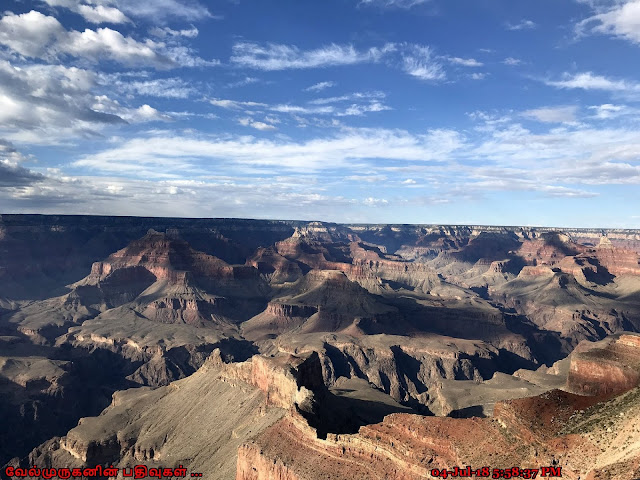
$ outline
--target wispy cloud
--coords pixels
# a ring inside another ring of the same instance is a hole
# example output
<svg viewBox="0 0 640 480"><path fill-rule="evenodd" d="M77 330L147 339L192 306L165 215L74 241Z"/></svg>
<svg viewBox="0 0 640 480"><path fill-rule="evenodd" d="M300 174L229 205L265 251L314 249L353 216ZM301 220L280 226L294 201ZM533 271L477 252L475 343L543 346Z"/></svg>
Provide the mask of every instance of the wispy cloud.
<svg viewBox="0 0 640 480"><path fill-rule="evenodd" d="M506 22L506 29L513 31L524 30L535 29L538 25L533 21L526 19L524 19L519 22L515 23Z"/></svg>
<svg viewBox="0 0 640 480"><path fill-rule="evenodd" d="M266 111L296 115L333 115L337 117L350 116L360 116L369 112L379 112L392 109L379 101L385 98L384 92L356 92L351 94L338 97L321 98L310 101L305 105L287 104L270 104L252 101L240 101L225 99L210 99L209 103L217 107L234 110L257 111ZM347 106L343 105L345 102L358 102ZM339 106L334 104L342 104Z"/></svg>
<svg viewBox="0 0 640 480"><path fill-rule="evenodd" d="M463 146L459 133L446 130L434 130L422 135L413 135L401 130L371 129L345 129L335 136L303 142L267 140L243 137L210 137L170 136L166 135L132 139L115 148L95 154L87 155L74 162L75 166L88 168L103 172L139 172L158 167L165 173L187 169L193 171L201 164L214 165L220 162L231 165L269 166L276 169L303 171L332 169L367 159L394 159L415 162L443 162L451 152ZM189 166L184 164L185 159L190 159Z"/></svg>
<svg viewBox="0 0 640 480"><path fill-rule="evenodd" d="M640 92L640 83L632 82L624 80L618 80L595 74L589 72L571 74L565 73L560 80L546 80L545 84L559 88L572 89L595 90L600 90L614 92L625 92L629 93Z"/></svg>
<svg viewBox="0 0 640 480"><path fill-rule="evenodd" d="M356 92L349 94L336 97L332 97L318 98L310 101L307 103L314 105L323 105L341 102L359 100L380 100L385 98L386 96L384 92L378 91L371 91L369 92Z"/></svg>
<svg viewBox="0 0 640 480"><path fill-rule="evenodd" d="M304 89L304 91L307 91L316 92L324 90L328 88L336 86L336 82L332 81L323 81L310 86Z"/></svg>
<svg viewBox="0 0 640 480"><path fill-rule="evenodd" d="M231 88L235 88L253 84L260 82L260 79L259 79L255 77L246 76L244 79L229 83L227 87Z"/></svg>
<svg viewBox="0 0 640 480"><path fill-rule="evenodd" d="M521 64L522 62L521 60L513 57L508 57L504 59L502 63L509 66L516 66Z"/></svg>
<svg viewBox="0 0 640 480"><path fill-rule="evenodd" d="M264 45L248 42L244 42L233 45L230 61L239 66L268 71L315 68L373 62L380 60L390 49L386 46L381 48L373 47L366 50L358 50L352 45L344 45L332 44L312 50L301 50L297 46L271 43Z"/></svg>
<svg viewBox="0 0 640 480"><path fill-rule="evenodd" d="M445 79L446 75L442 66L434 57L432 49L428 46L410 45L402 55L402 60L403 70L408 74L421 80L434 81Z"/></svg>
<svg viewBox="0 0 640 480"><path fill-rule="evenodd" d="M102 75L99 82L103 85L113 87L117 87L118 91L126 95L134 97L139 95L144 96L163 98L185 99L197 93L198 91L193 84L179 77L165 78L159 78L142 80L126 81L121 76L113 75Z"/></svg>
<svg viewBox="0 0 640 480"><path fill-rule="evenodd" d="M359 5L368 6L373 6L383 8L398 8L407 9L430 2L432 0L359 0Z"/></svg>

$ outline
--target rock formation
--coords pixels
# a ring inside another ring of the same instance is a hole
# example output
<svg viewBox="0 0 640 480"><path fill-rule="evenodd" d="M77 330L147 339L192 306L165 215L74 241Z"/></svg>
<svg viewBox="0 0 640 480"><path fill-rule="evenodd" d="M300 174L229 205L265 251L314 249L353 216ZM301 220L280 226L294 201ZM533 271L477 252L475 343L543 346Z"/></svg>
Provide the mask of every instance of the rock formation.
<svg viewBox="0 0 640 480"><path fill-rule="evenodd" d="M237 478L343 478L347 467L352 478L428 478L432 469L460 465L552 465L565 467L568 477L618 478L637 467L634 397L638 384L637 337L628 332L640 332L640 231L427 225L342 225L320 222L1 215L0 224L0 416L10 429L0 435L0 462L24 465L39 461L62 466L101 462L188 465L216 478ZM617 454L605 442L621 448Z"/></svg>

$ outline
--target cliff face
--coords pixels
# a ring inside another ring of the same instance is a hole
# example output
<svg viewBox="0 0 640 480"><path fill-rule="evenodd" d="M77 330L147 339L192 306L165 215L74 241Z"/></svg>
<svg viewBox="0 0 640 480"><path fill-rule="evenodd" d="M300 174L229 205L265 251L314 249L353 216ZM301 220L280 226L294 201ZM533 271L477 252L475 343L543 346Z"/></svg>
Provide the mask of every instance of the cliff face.
<svg viewBox="0 0 640 480"><path fill-rule="evenodd" d="M324 384L321 372L318 356L313 354L306 359L288 355L271 358L257 355L243 363L224 363L217 350L206 361L205 368L214 368L223 380L231 382L239 381L253 386L264 392L267 404L277 406L284 409L296 408L311 412L314 400L314 390L324 389Z"/></svg>
<svg viewBox="0 0 640 480"><path fill-rule="evenodd" d="M599 340L615 332L640 330L640 273L638 269L639 231L563 230L517 227L406 225L339 225L320 222L13 216L0 217L0 337L20 338L24 344L11 360L29 356L29 348L36 347L43 360L72 362L90 355L103 359L103 368L89 368L81 374L109 385L105 392L125 386L142 385L160 387L196 374L216 347L220 350L217 379L226 386L251 388L263 395L268 408L297 408L328 442L332 433L354 433L358 426L381 423L381 413L410 411L470 414L448 396L446 382L478 382L522 368L534 368L560 360L582 340ZM637 380L634 371L613 361L624 356L626 340L605 353L587 352L575 356L569 390L582 393L612 394L631 387ZM77 461L91 457L92 446L110 456L114 438L75 437L73 433L61 444L78 455ZM11 397L17 409L35 420L42 411L31 395L39 382L15 383L28 393ZM132 445L116 436L118 448L134 458L157 459L158 440ZM44 406L62 394L43 383L39 390ZM9 433L0 435L0 445L11 450ZM285 461L281 475L300 474ZM366 398L351 398L362 391L344 384L365 386ZM454 459L450 444L437 451ZM400 433L403 424L396 418L393 429ZM385 401L370 401L373 394L385 396ZM14 384L0 380L0 390ZM38 367L18 362L27 370Z"/></svg>
<svg viewBox="0 0 640 480"><path fill-rule="evenodd" d="M614 396L633 388L640 384L640 335L623 334L610 337L595 344L582 343L572 355L567 385L571 391L584 395L591 395L601 397Z"/></svg>
<svg viewBox="0 0 640 480"><path fill-rule="evenodd" d="M640 419L640 406L636 403L640 390L637 380L626 393L615 397L606 387L598 396L584 396L556 390L534 397L497 402L493 418L477 418L461 419L425 417L405 414L390 414L381 423L364 426L354 435L329 434L326 439L317 438L316 432L299 415L291 414L239 448L236 480L288 479L303 480L320 478L345 479L389 479L432 478L431 469L451 469L468 465L475 469L489 464L490 468L521 468L560 467L563 478L612 478L629 480L637 478L640 454L636 446L640 440L640 435L630 422ZM640 335L622 335L602 344L581 347L593 351L608 352L622 366L639 373ZM591 366L577 362L570 373L570 385L578 386L580 379L592 380L577 374L589 374ZM617 378L602 379L605 384L619 386ZM608 448L609 442L618 446L619 451ZM576 358L580 359L583 353L578 352Z"/></svg>

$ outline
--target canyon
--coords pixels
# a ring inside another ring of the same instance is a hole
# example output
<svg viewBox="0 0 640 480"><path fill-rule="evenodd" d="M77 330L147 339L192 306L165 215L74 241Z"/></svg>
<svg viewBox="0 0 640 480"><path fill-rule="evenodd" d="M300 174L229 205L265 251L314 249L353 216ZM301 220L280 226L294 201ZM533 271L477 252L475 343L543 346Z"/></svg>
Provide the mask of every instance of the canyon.
<svg viewBox="0 0 640 480"><path fill-rule="evenodd" d="M298 221L15 215L1 215L0 220L0 418L0 463L12 468L108 466L184 467L214 479L260 480L432 478L435 470L459 468L562 467L563 479L640 479L640 339L640 231L520 227L417 225L351 225Z"/></svg>

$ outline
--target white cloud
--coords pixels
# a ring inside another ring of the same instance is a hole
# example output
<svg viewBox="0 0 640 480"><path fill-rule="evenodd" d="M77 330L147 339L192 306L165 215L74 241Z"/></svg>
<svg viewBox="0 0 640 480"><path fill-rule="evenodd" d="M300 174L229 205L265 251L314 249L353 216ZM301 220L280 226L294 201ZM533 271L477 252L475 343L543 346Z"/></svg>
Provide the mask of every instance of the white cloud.
<svg viewBox="0 0 640 480"><path fill-rule="evenodd" d="M101 79L101 83L106 86L116 87L118 92L131 96L139 95L163 98L185 99L199 92L191 83L178 77L168 78L159 78L147 80L124 81L120 76L108 75L103 75Z"/></svg>
<svg viewBox="0 0 640 480"><path fill-rule="evenodd" d="M195 1L167 0L154 0L150 2L144 2L137 0L40 0L50 6L66 8L81 15L88 21L92 23L122 23L131 21L126 17L125 13L135 17L139 17L156 22L162 22L168 19L178 18L183 20L194 21L209 18L219 18L212 15L207 8Z"/></svg>
<svg viewBox="0 0 640 480"><path fill-rule="evenodd" d="M89 0L85 1L77 0L41 0L51 7L61 7L66 8L82 16L87 21L94 24L107 23L120 24L132 21L120 10L114 6L116 2L111 2L107 0Z"/></svg>
<svg viewBox="0 0 640 480"><path fill-rule="evenodd" d="M546 107L528 110L521 113L522 116L542 122L547 123L570 123L576 121L577 106L561 106L557 107Z"/></svg>
<svg viewBox="0 0 640 480"><path fill-rule="evenodd" d="M39 12L33 10L20 16L9 12L0 19L0 43L7 46L14 51L24 56L31 57L39 57L45 54L48 47L58 39L66 34L66 30L54 17L46 16Z"/></svg>
<svg viewBox="0 0 640 480"><path fill-rule="evenodd" d="M231 136L199 138L163 135L129 140L117 147L95 154L86 155L74 162L75 166L88 168L104 172L147 172L154 169L169 174L176 170L194 169L202 163L210 166L228 163L237 170L241 165L307 172L343 167L359 161L378 159L393 159L415 162L440 162L446 160L447 156L462 146L462 137L456 132L445 130L434 130L421 135L413 135L401 130L369 129L346 129L332 137L301 142L286 140L264 140L251 137L235 137Z"/></svg>
<svg viewBox="0 0 640 480"><path fill-rule="evenodd" d="M336 82L330 81L323 81L310 86L304 89L304 91L309 91L316 92L324 90L324 89L336 86Z"/></svg>
<svg viewBox="0 0 640 480"><path fill-rule="evenodd" d="M366 100L370 101L375 100L380 100L386 97L385 93L380 91L372 91L368 92L355 92L350 94L344 95L337 97L332 97L318 98L310 101L307 103L314 105L323 105L342 102L347 101Z"/></svg>
<svg viewBox="0 0 640 480"><path fill-rule="evenodd" d="M107 2L116 4L126 13L132 16L144 18L156 22L161 22L178 19L189 21L197 21L207 19L220 19L221 17L212 14L209 9L197 1L193 0L155 0L151 1L129 0L107 0Z"/></svg>
<svg viewBox="0 0 640 480"><path fill-rule="evenodd" d="M384 98L384 93L380 92L367 92L363 93L357 92L353 94L337 97L318 99L308 102L308 106L285 104L278 104L272 105L264 103L251 101L239 101L227 99L210 99L208 102L217 107L232 110L243 110L248 112L261 111L268 111L289 114L293 116L300 115L334 115L338 117L349 116L360 116L369 112L378 112L392 109L376 100L379 98ZM329 104L362 99L362 102L340 107Z"/></svg>
<svg viewBox="0 0 640 480"><path fill-rule="evenodd" d="M83 136L95 134L95 129L103 125L122 123L123 119L114 115L96 111L92 107L95 98L92 93L95 83L95 76L92 72L74 67L68 67L49 65L33 65L16 68L8 62L0 60L0 134L15 141L28 141L38 144L56 143L62 138L78 135Z"/></svg>
<svg viewBox="0 0 640 480"><path fill-rule="evenodd" d="M154 108L146 104L136 108L123 107L118 101L110 99L109 97L103 95L95 97L95 103L91 106L94 111L108 114L116 116L128 122L135 123L158 121L167 121L172 120L170 116L163 114Z"/></svg>
<svg viewBox="0 0 640 480"><path fill-rule="evenodd" d="M628 92L626 93L640 92L640 84L623 80L615 80L599 75L595 75L591 72L572 74L565 73L561 80L554 81L550 80L545 80L545 84L559 88L573 89L594 90L601 90L613 92Z"/></svg>
<svg viewBox="0 0 640 480"><path fill-rule="evenodd" d="M161 214L169 214L177 208L194 207L198 215L212 215L196 205L180 203L191 197L206 205L212 200L207 191L214 190L220 198L228 194L243 207L226 212L239 212L245 216L259 205L276 208L270 214L283 218L286 214L285 200L297 201L295 213L304 204L306 209L345 207L345 211L357 207L395 205L387 186L419 192L423 197L409 198L409 202L447 203L476 198L495 192L526 192L546 197L578 200L598 196L600 185L640 185L640 134L636 128L597 128L578 122L536 127L542 133L534 133L509 116L496 118L481 112L472 117L482 126L477 135L464 137L454 130L435 130L419 134L399 130L342 128L329 135L297 141L283 136L263 139L248 135L197 135L192 132L152 131L133 139L116 141L106 150L77 158L72 167L106 176L61 180L63 173L50 172L56 179L26 179L3 200L6 205L47 205L45 199L76 204L86 201L95 207L109 205L126 209L125 202L135 197L137 204L152 212L166 195L176 197L173 205L166 204ZM349 199L322 193L346 182L376 182L376 194ZM266 117L248 117L243 122L248 127L257 122L270 123ZM606 105L594 110L621 112L624 106ZM220 208L229 206L220 199L213 203ZM113 204L114 198L123 200L121 204Z"/></svg>
<svg viewBox="0 0 640 480"><path fill-rule="evenodd" d="M588 109L594 111L594 115L593 118L600 120L608 120L624 116L631 115L640 115L640 110L625 105L603 104L596 106L589 106Z"/></svg>
<svg viewBox="0 0 640 480"><path fill-rule="evenodd" d="M257 79L259 78L246 76L244 79L229 83L226 87L233 88L249 85L252 84L257 83L261 80Z"/></svg>
<svg viewBox="0 0 640 480"><path fill-rule="evenodd" d="M382 198L368 197L364 199L362 203L365 205L372 207L384 206L389 204L389 201Z"/></svg>
<svg viewBox="0 0 640 480"><path fill-rule="evenodd" d="M161 46L150 40L143 43L137 41L130 37L124 37L120 32L107 28L100 28L94 31L87 28L84 32L70 31L56 44L51 46L51 51L59 50L73 56L86 58L95 61L102 59L109 59L129 66L148 65L160 68L170 68L175 65L173 61L159 52Z"/></svg>
<svg viewBox="0 0 640 480"><path fill-rule="evenodd" d="M379 112L384 111L391 110L391 108L379 102L373 102L369 104L353 104L344 110L340 112L336 112L336 116L340 117L343 116L361 116L369 112Z"/></svg>
<svg viewBox="0 0 640 480"><path fill-rule="evenodd" d="M522 62L521 60L513 57L508 57L504 59L502 63L506 65L512 66L516 66L521 64Z"/></svg>
<svg viewBox="0 0 640 480"><path fill-rule="evenodd" d="M576 28L577 34L592 33L598 33L611 35L623 38L633 43L640 43L640 0L634 0L630 1L618 1L614 2L613 6L607 9L597 8L600 12L588 18L577 24Z"/></svg>
<svg viewBox="0 0 640 480"><path fill-rule="evenodd" d="M421 80L433 81L442 80L446 77L442 65L433 58L433 54L431 48L427 46L413 45L409 45L402 55L403 70L408 74Z"/></svg>
<svg viewBox="0 0 640 480"><path fill-rule="evenodd" d="M151 107L122 105L104 95L97 97L95 92L98 88L99 76L90 71L74 67L34 64L16 68L10 62L0 60L0 136L21 143L46 144L56 144L71 138L99 136L102 129L127 122L135 122L169 119L166 115L161 114Z"/></svg>
<svg viewBox="0 0 640 480"><path fill-rule="evenodd" d="M515 31L529 29L533 29L537 27L537 24L532 21L527 19L524 19L516 24L507 22L506 27L509 30Z"/></svg>
<svg viewBox="0 0 640 480"><path fill-rule="evenodd" d="M100 5L94 6L85 4L83 5L79 5L77 12L84 17L87 21L95 24L106 23L112 23L116 24L130 22L130 21L125 14L116 8Z"/></svg>
<svg viewBox="0 0 640 480"><path fill-rule="evenodd" d="M238 119L238 123L241 125L250 127L262 131L275 130L276 128L274 125L267 123L259 121L255 121L255 120L249 117L246 117Z"/></svg>
<svg viewBox="0 0 640 480"><path fill-rule="evenodd" d="M53 17L47 16L35 11L19 15L8 13L0 20L0 43L7 46L16 52L27 57L50 59L65 54L97 61L101 59L109 59L128 65L149 65L161 68L170 68L173 64L172 60L158 52L162 46L150 40L142 43L108 28L100 28L96 30L87 29L82 32L72 30L68 31Z"/></svg>
<svg viewBox="0 0 640 480"><path fill-rule="evenodd" d="M297 46L269 43L265 47L256 43L242 42L234 45L232 51L231 62L240 66L269 71L292 69L301 69L345 65L378 61L383 55L389 51L389 47L384 47L380 49L374 47L364 51L359 51L351 45L343 45L333 44L313 50L300 50Z"/></svg>
<svg viewBox="0 0 640 480"><path fill-rule="evenodd" d="M452 63L453 64L468 67L480 67L484 65L483 63L476 60L472 58L467 59L458 57L447 57L448 61Z"/></svg>
<svg viewBox="0 0 640 480"><path fill-rule="evenodd" d="M359 0L359 5L372 6L384 8L396 8L409 9L415 6L421 5L426 3L431 0Z"/></svg>
<svg viewBox="0 0 640 480"><path fill-rule="evenodd" d="M199 30L195 26L191 26L191 28L187 29L178 30L174 30L168 27L155 27L151 30L151 34L159 38L176 37L196 38L199 34Z"/></svg>
<svg viewBox="0 0 640 480"><path fill-rule="evenodd" d="M226 109L241 109L245 107L251 107L249 108L257 107L261 108L268 107L268 105L264 103L248 101L238 101L226 99L221 99L215 98L208 101L214 106Z"/></svg>
<svg viewBox="0 0 640 480"><path fill-rule="evenodd" d="M475 72L471 74L470 73L469 77L474 80L482 80L486 78L489 74L484 72Z"/></svg>
<svg viewBox="0 0 640 480"><path fill-rule="evenodd" d="M36 11L31 11L24 14L16 15L10 12L0 19L0 45L4 45L22 56L52 61L68 55L96 62L103 60L110 60L128 66L150 66L160 69L167 69L179 66L210 66L220 64L217 60L204 60L194 55L192 50L184 46L153 41L148 39L142 42L109 28L87 29L83 31L67 30L55 18Z"/></svg>

